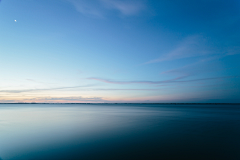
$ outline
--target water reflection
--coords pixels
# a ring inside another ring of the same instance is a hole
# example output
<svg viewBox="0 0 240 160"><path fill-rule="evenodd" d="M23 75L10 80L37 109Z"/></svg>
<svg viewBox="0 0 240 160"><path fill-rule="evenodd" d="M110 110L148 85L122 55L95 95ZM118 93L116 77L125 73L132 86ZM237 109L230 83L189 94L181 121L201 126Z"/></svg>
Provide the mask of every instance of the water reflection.
<svg viewBox="0 0 240 160"><path fill-rule="evenodd" d="M129 105L99 105L39 104L0 104L0 155L3 160L12 159L160 159L236 159L240 158L240 154L238 152L240 148L240 113L239 106L188 106L154 105L145 105L141 104Z"/></svg>

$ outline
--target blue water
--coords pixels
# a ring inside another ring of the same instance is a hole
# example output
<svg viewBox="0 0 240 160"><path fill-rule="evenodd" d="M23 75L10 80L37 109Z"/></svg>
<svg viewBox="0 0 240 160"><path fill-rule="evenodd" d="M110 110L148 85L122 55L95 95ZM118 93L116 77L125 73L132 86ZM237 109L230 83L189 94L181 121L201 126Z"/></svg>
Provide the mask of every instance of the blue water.
<svg viewBox="0 0 240 160"><path fill-rule="evenodd" d="M21 159L25 160L80 159L145 159L185 159L204 160L208 159L225 160L240 160L240 105L170 105L148 104L0 104L0 159L5 160L10 160Z"/></svg>

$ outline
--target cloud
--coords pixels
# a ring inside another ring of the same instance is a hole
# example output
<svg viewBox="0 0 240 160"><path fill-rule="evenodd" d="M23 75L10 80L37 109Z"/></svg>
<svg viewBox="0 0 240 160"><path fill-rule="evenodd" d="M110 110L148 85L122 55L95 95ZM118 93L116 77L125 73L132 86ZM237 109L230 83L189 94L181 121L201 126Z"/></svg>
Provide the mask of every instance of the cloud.
<svg viewBox="0 0 240 160"><path fill-rule="evenodd" d="M144 63L144 64L159 63L157 62L170 61L180 59L195 57L200 57L204 58L200 61L208 61L221 58L232 55L240 54L240 46L222 47L220 48L216 46L211 46L209 40L200 35L192 35L194 36L189 36L184 39L178 44L176 48L165 54L156 59L151 60Z"/></svg>
<svg viewBox="0 0 240 160"><path fill-rule="evenodd" d="M93 90L107 91L158 91L162 89L117 89L113 88L115 89L95 89Z"/></svg>
<svg viewBox="0 0 240 160"><path fill-rule="evenodd" d="M17 93L30 92L43 91L56 90L71 89L81 88L95 86L93 85L86 85L82 86L78 86L66 87L50 88L36 89L26 89L12 90L0 90L0 92L7 93Z"/></svg>
<svg viewBox="0 0 240 160"><path fill-rule="evenodd" d="M117 84L156 84L169 83L169 82L177 80L186 77L184 76L180 77L178 77L173 79L162 81L114 81L105 79L97 78L89 78L87 79L99 81L106 83Z"/></svg>
<svg viewBox="0 0 240 160"><path fill-rule="evenodd" d="M178 80L181 79L188 77L189 76L181 76L176 78L163 81L114 81L105 79L97 78L87 78L89 79L98 81L106 83L115 84L159 84L176 83L183 83L196 82L200 81L217 80L221 80L227 78L235 78L239 76L231 76L219 77L205 78L199 79L183 80Z"/></svg>
<svg viewBox="0 0 240 160"><path fill-rule="evenodd" d="M15 100L8 100L2 99L1 101L0 99L0 103L17 103L19 101ZM1 160L1 159L0 158L0 160Z"/></svg>
<svg viewBox="0 0 240 160"><path fill-rule="evenodd" d="M109 101L105 100L101 97L88 97L77 96L73 97L45 97L27 98L19 100L12 100L0 99L0 103L33 103L31 102L40 103L102 103L107 102Z"/></svg>
<svg viewBox="0 0 240 160"><path fill-rule="evenodd" d="M39 102L37 101L52 102L57 102L61 101L70 102L104 102L105 100L104 101L102 97L86 97L78 96L76 97L47 97L39 98L25 99L24 101L28 100L29 101L35 101Z"/></svg>
<svg viewBox="0 0 240 160"><path fill-rule="evenodd" d="M233 47L232 47L228 49L227 48L226 55L233 55L240 54L240 46L235 46Z"/></svg>
<svg viewBox="0 0 240 160"><path fill-rule="evenodd" d="M36 82L35 80L31 79L26 79L27 81Z"/></svg>
<svg viewBox="0 0 240 160"><path fill-rule="evenodd" d="M24 79L27 81L39 84L49 85L50 84L56 84L56 83L42 82L37 80L31 79Z"/></svg>
<svg viewBox="0 0 240 160"><path fill-rule="evenodd" d="M102 18L106 17L108 11L115 11L113 10L120 12L122 15L127 16L132 16L136 15L142 11L145 7L141 0L90 0L92 1L86 0L68 0L76 9L77 11L86 16Z"/></svg>
<svg viewBox="0 0 240 160"><path fill-rule="evenodd" d="M186 75L191 76L199 74L202 74L208 72L214 72L218 71L223 70L221 67L214 65L211 63L207 63L208 61L213 60L213 56L212 58L204 59L201 60L197 62L187 65L177 68L165 71L160 74L164 74L179 75Z"/></svg>
<svg viewBox="0 0 240 160"><path fill-rule="evenodd" d="M111 9L119 11L121 14L126 15L135 15L137 14L145 8L143 4L140 0L123 0L125 1L121 0L100 0L104 5L107 9Z"/></svg>
<svg viewBox="0 0 240 160"><path fill-rule="evenodd" d="M69 2L73 4L77 11L84 15L89 16L97 17L102 18L103 16L103 14L100 7L98 6L100 5L98 1L99 0L90 0L92 1L86 0L68 0Z"/></svg>
<svg viewBox="0 0 240 160"><path fill-rule="evenodd" d="M87 85L83 86L79 86L67 87L51 88L37 89L27 89L11 90L0 90L0 93L20 93L33 92L37 92L48 91L57 90L72 89L83 88L95 86L96 85ZM82 91L137 91L135 90L140 91L155 91L160 89L140 89L142 88L138 89L134 88L134 89L129 88L125 89L111 88L112 89L100 88L89 88L91 89L87 88L89 89L79 89Z"/></svg>
<svg viewBox="0 0 240 160"><path fill-rule="evenodd" d="M216 54L216 51L207 46L206 41L203 37L198 35L193 35L195 36L190 36L184 39L175 49L164 55L156 59L146 62L145 64L155 63L164 61L168 61L185 58L201 56L212 54Z"/></svg>
<svg viewBox="0 0 240 160"><path fill-rule="evenodd" d="M238 50L238 47L234 47L231 49L226 49L224 53L217 54L199 59L198 61L181 67L169 70L163 72L160 74L168 74L185 75L193 75L207 73L212 72L216 72L228 69L226 68L224 68L216 64L211 62L212 61L221 59L227 56L231 56L233 55L240 54L240 47Z"/></svg>

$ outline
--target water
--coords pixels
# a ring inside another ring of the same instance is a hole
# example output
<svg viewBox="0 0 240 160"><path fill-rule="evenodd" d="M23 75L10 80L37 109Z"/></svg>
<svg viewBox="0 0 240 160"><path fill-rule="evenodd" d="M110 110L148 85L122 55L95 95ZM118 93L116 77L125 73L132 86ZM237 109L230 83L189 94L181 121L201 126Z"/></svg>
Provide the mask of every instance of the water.
<svg viewBox="0 0 240 160"><path fill-rule="evenodd" d="M0 159L5 160L10 160L21 159L25 160L80 159L139 159L191 159L198 160L207 159L240 160L240 105L174 105L140 104L0 104Z"/></svg>

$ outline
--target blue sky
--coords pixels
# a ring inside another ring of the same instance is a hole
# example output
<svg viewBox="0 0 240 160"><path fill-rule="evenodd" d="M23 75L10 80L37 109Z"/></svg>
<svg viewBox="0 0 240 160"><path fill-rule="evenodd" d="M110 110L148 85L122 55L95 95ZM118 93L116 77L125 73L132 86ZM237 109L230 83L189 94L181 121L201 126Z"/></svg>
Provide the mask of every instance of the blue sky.
<svg viewBox="0 0 240 160"><path fill-rule="evenodd" d="M0 0L0 102L109 102L240 102L240 0L203 0L199 1L181 0L170 1L166 0L46 0L38 1L28 0Z"/></svg>

